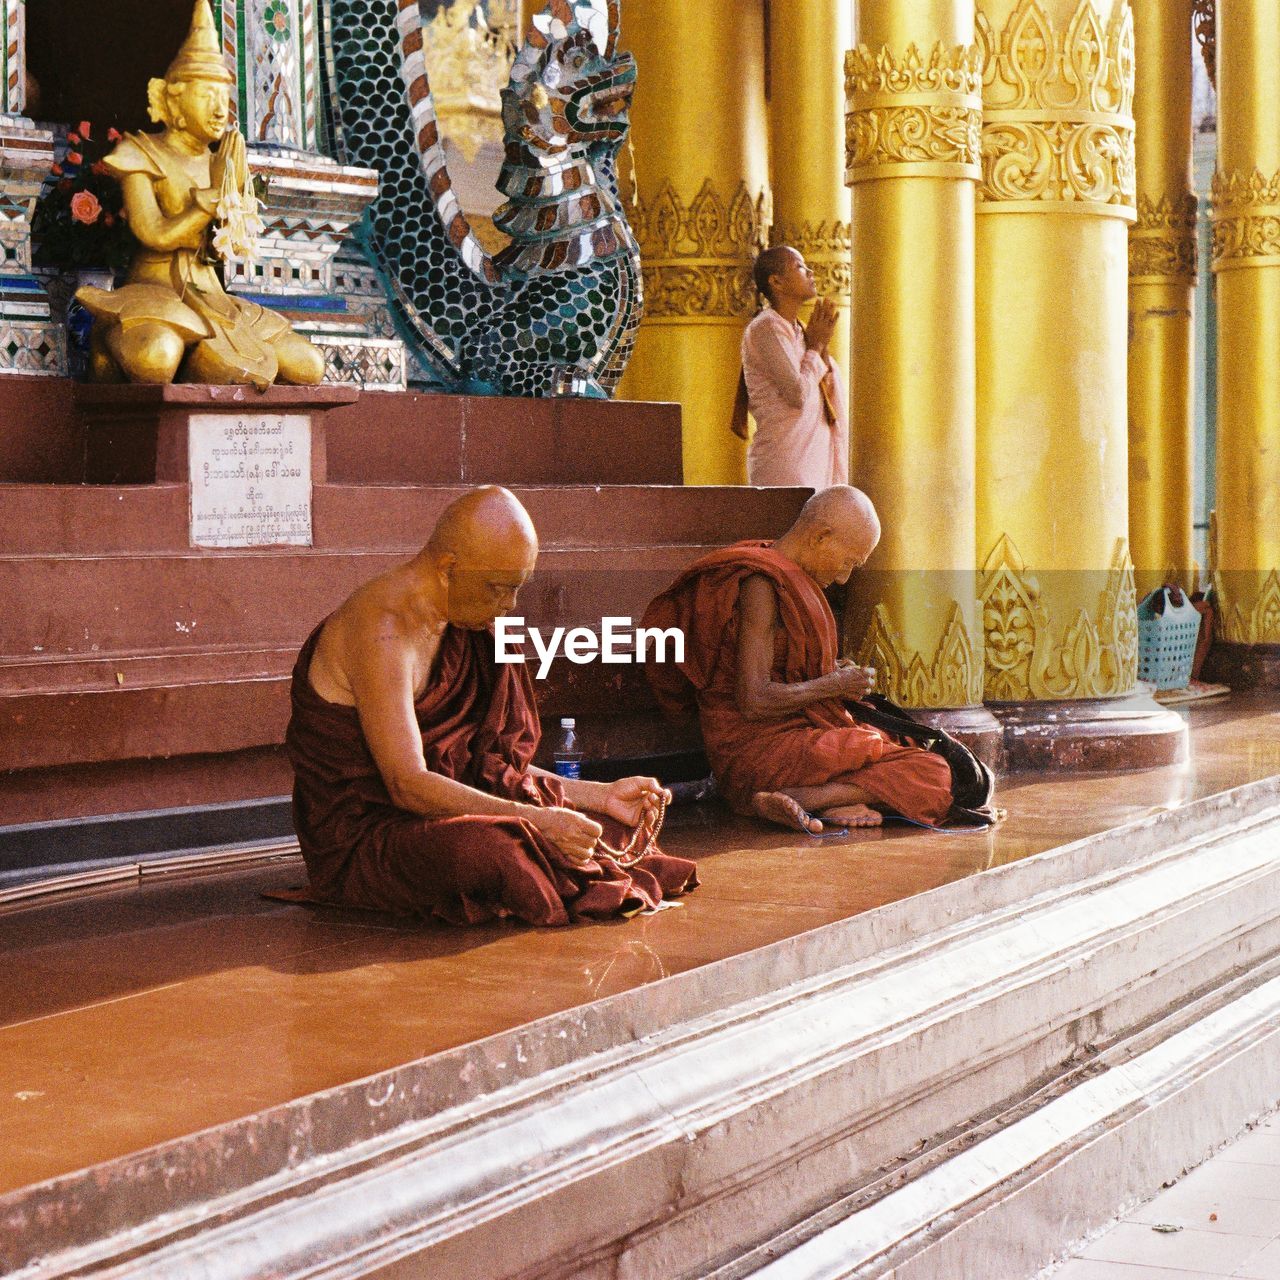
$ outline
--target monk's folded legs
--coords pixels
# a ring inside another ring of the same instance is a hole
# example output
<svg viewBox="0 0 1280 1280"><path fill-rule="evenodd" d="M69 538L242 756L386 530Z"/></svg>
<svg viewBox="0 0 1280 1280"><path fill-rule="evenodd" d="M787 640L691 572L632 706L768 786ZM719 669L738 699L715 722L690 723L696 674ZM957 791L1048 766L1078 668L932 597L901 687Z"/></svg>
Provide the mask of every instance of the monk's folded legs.
<svg viewBox="0 0 1280 1280"><path fill-rule="evenodd" d="M771 792L758 792L753 798L753 808L757 815L765 820L812 834L819 834L824 828L824 823L844 827L863 827L880 825L883 819L874 797L862 787L848 782L836 781L816 786L784 788Z"/></svg>

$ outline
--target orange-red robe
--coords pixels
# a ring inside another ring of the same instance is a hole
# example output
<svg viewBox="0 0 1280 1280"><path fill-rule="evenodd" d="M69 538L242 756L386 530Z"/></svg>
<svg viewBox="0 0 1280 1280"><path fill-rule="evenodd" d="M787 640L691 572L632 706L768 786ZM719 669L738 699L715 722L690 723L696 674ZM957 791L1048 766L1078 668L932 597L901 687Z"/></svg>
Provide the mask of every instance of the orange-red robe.
<svg viewBox="0 0 1280 1280"><path fill-rule="evenodd" d="M647 663L646 673L665 712L676 717L698 713L706 750L721 793L733 809L749 814L755 792L845 782L859 786L888 811L927 825L944 824L952 808L952 772L943 758L920 748L903 745L887 733L857 720L857 705L833 698L772 720L747 719L737 705L739 591L745 578L760 575L771 581L777 595L778 615L771 680L784 683L807 681L834 670L838 653L836 621L822 591L799 567L763 542L742 542L701 557L647 608L642 626L682 629L686 639L684 663Z"/></svg>
<svg viewBox="0 0 1280 1280"><path fill-rule="evenodd" d="M462 925L510 915L536 925L564 925L571 920L608 917L650 908L697 885L695 863L656 852L626 870L603 855L581 866L570 861L530 823L520 818L481 816L428 819L394 806L366 742L355 709L326 701L315 692L308 675L320 630L318 626L304 645L294 669L286 747L295 772L293 818L315 898L404 914L433 916ZM562 783L527 772L540 736L531 679L524 664L497 664L492 633L446 628L428 687L415 706L428 769L492 794L541 806L564 804Z"/></svg>

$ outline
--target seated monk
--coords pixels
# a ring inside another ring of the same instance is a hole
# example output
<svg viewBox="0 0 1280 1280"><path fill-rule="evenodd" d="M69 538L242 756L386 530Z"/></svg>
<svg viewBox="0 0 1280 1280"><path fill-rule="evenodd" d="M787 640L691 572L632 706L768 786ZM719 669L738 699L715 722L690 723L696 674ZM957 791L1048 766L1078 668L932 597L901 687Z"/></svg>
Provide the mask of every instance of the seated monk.
<svg viewBox="0 0 1280 1280"><path fill-rule="evenodd" d="M471 491L444 510L426 546L414 559L365 584L309 636L295 666L286 747L295 772L294 819L315 899L465 923L512 916L536 925L563 925L574 919L634 913L697 885L694 863L652 851L625 868L596 846L609 823L637 825L669 797L653 778L631 777L609 784L558 778L530 765L540 736L531 679L523 663L497 664L491 625L510 610L534 567L539 544L529 516L510 492L492 487Z"/></svg>
<svg viewBox="0 0 1280 1280"><path fill-rule="evenodd" d="M848 580L880 541L879 519L868 497L854 488L836 485L810 498L794 525L773 543L743 542L703 556L648 607L642 626L683 629L686 640L684 663L647 665L646 672L665 711L678 717L696 708L708 757L722 795L734 810L812 834L821 834L826 823L840 828L879 825L887 812L929 826L986 824L995 812L971 812L953 804L952 772L946 760L859 719L858 701L872 689L875 674L838 657L837 626L822 589Z"/></svg>

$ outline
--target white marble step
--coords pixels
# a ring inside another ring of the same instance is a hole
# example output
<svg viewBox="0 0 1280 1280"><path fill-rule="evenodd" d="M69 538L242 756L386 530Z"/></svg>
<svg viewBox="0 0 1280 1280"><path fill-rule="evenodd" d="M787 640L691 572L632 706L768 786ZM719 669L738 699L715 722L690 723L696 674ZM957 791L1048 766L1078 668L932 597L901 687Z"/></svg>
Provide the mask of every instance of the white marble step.
<svg viewBox="0 0 1280 1280"><path fill-rule="evenodd" d="M1041 1175L1070 1153L1079 1171L1068 1194L1104 1180L1088 1156L1107 1132L1131 1133L1155 1150L1139 1171L1148 1182L1161 1155L1150 1127L1180 1112L1240 1128L1257 1095L1280 1079L1274 981L1244 992L1240 974L1280 955L1280 779L1271 779L963 880L853 919L209 1132L0 1201L0 1227L44 1222L43 1236L0 1228L0 1267L25 1277L136 1273L156 1277L449 1276L454 1280L578 1277L600 1280L688 1280L746 1275L783 1250L814 1260L815 1274L987 1280L1029 1273L1028 1256L1070 1217ZM93 1190L109 1183L131 1191L105 1210ZM1143 1041L1143 1030L1179 1016L1178 1032Z"/></svg>

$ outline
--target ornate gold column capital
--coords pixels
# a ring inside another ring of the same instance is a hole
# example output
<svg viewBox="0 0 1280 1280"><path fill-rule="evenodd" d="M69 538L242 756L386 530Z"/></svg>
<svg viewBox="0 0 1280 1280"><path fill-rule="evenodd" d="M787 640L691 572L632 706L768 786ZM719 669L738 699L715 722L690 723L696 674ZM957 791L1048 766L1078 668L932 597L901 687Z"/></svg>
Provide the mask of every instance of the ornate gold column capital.
<svg viewBox="0 0 1280 1280"><path fill-rule="evenodd" d="M1187 191L1174 196L1164 195L1154 198L1144 193L1137 198L1137 221L1130 227L1129 250L1129 276L1131 283L1167 283L1175 281L1194 286L1197 273L1197 200L1193 192Z"/></svg>
<svg viewBox="0 0 1280 1280"><path fill-rule="evenodd" d="M1213 235L1212 242L1212 270L1216 272L1253 267L1280 266L1280 171L1268 178L1255 168L1251 174L1243 171L1215 172L1211 186Z"/></svg>
<svg viewBox="0 0 1280 1280"><path fill-rule="evenodd" d="M1216 88L1216 0L1193 0L1193 29L1196 40L1200 45L1205 67L1211 84Z"/></svg>
<svg viewBox="0 0 1280 1280"><path fill-rule="evenodd" d="M1036 577L1032 576L1011 537L1002 535L984 562L979 592L985 636L986 698L990 701L1019 701L1029 699L1071 699L1108 696L1133 689L1137 675L1138 640L1133 566L1125 539L1117 540L1113 559L1094 617L1082 607L1058 638Z"/></svg>
<svg viewBox="0 0 1280 1280"><path fill-rule="evenodd" d="M939 41L926 56L913 42L900 56L883 45L876 53L863 44L846 54L846 184L851 186L872 179L920 176L977 180L980 176L981 118L981 62L977 46L945 46Z"/></svg>
<svg viewBox="0 0 1280 1280"><path fill-rule="evenodd" d="M1132 115L1134 83L1134 35L1132 15L1125 0L1118 0L1105 26L1092 0L1081 0L1069 22L1056 26L1037 0L1022 0L998 34L980 8L976 18L977 42L983 54L982 178L978 212L1081 212L1133 221L1135 197L1134 121Z"/></svg>
<svg viewBox="0 0 1280 1280"><path fill-rule="evenodd" d="M767 244L772 212L767 191L753 195L743 181L732 192L719 191L708 178L687 206L668 181L652 201L638 199L627 211L641 251L646 320L660 319L690 323L717 323L726 320L749 320L757 311L756 292L750 275L754 259Z"/></svg>
<svg viewBox="0 0 1280 1280"><path fill-rule="evenodd" d="M857 663L876 669L878 690L897 704L915 708L950 708L979 705L983 698L982 637L971 638L964 613L958 602L952 601L948 622L931 662L926 664L921 654L904 643L884 603L878 603L873 611L870 624L857 652Z"/></svg>
<svg viewBox="0 0 1280 1280"><path fill-rule="evenodd" d="M847 305L852 287L852 237L850 224L837 221L814 223L806 221L799 223L774 223L769 240L774 245L788 245L798 250L813 270L819 295Z"/></svg>

